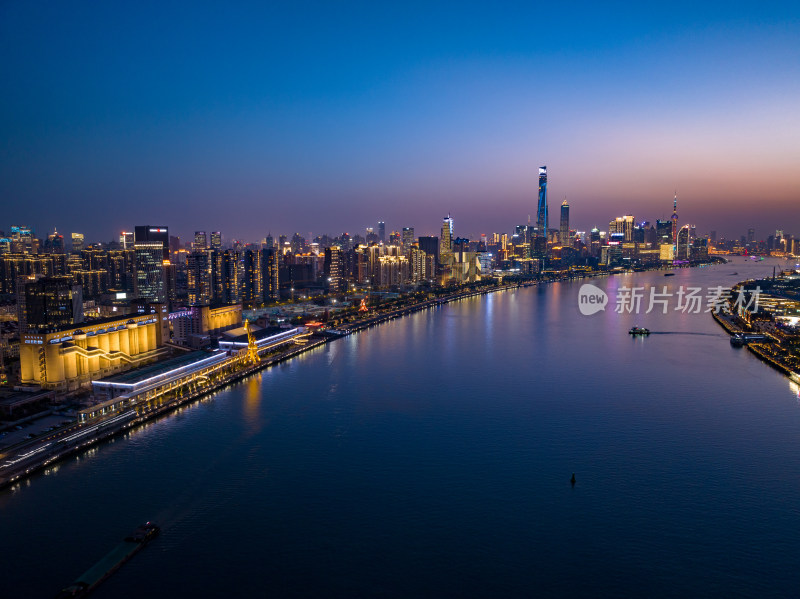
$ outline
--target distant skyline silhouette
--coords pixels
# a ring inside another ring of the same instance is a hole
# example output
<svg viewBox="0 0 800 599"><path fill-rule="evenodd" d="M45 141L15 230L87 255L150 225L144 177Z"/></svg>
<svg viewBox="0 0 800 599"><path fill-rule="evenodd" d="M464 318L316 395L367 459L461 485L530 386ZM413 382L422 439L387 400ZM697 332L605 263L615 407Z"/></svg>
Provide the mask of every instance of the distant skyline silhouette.
<svg viewBox="0 0 800 599"><path fill-rule="evenodd" d="M452 212L458 236L510 231L536 213L537 167L548 165L550 213L567 197L574 229L607 228L609 219L629 213L643 221L669 217L676 189L681 223L695 223L699 231L737 238L753 226L760 240L780 229L800 235L800 16L792 3L673 3L657 7L573 2L567 11L553 3L497 6L488 4L306 5L147 3L125 6L76 2L58 5L7 3L0 8L0 71L5 91L0 97L0 229L27 223L42 237L57 226L61 233L84 232L88 240L107 240L137 224L164 223L183 238L198 230L222 230L226 237L255 241L268 234L356 234L383 219L389 231L412 225L418 234L437 234L443 216Z"/></svg>

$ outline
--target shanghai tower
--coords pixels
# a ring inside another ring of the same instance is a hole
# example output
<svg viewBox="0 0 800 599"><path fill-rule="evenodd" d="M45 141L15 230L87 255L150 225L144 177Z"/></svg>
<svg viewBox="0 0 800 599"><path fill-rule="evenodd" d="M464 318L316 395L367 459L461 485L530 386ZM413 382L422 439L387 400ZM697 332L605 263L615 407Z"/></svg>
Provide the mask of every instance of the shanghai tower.
<svg viewBox="0 0 800 599"><path fill-rule="evenodd" d="M548 226L549 224L548 219L547 196L546 192L547 184L547 177L546 166L541 166L539 169L538 207L537 208L537 219L536 224L537 228L536 237L547 237Z"/></svg>

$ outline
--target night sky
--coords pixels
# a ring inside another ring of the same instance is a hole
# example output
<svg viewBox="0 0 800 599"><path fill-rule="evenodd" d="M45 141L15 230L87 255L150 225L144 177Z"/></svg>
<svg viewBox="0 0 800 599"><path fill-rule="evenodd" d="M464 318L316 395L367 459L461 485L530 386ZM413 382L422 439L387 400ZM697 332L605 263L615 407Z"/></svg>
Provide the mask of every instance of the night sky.
<svg viewBox="0 0 800 599"><path fill-rule="evenodd" d="M565 195L571 205L573 228L607 227L609 218L632 212L639 220L669 217L676 188L681 222L737 238L753 225L760 240L778 228L800 235L800 8L796 2L586 3L541 3L288 3L216 4L205 2L5 2L0 5L0 199L3 231L15 223L33 226L41 237L57 225L59 232L83 231L89 240L107 240L137 224L165 224L185 238L196 229L222 230L227 239L257 240L271 233L358 233L384 219L388 231L414 225L418 234L436 233L446 212L453 213L457 236L509 231L535 213L538 165L548 165L551 226L557 226L558 207Z"/></svg>

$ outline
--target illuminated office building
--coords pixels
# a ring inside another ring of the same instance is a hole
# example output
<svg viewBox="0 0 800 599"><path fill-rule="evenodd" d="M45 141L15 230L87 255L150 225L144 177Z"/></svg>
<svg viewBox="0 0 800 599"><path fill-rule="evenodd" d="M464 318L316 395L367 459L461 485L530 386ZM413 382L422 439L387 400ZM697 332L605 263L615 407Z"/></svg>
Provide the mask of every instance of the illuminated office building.
<svg viewBox="0 0 800 599"><path fill-rule="evenodd" d="M537 209L536 233L537 237L542 237L546 238L549 224L547 200L547 167L542 165L539 169L538 204Z"/></svg>
<svg viewBox="0 0 800 599"><path fill-rule="evenodd" d="M38 240L34 237L32 229L26 226L11 226L10 247L12 254L34 254L38 253Z"/></svg>
<svg viewBox="0 0 800 599"><path fill-rule="evenodd" d="M167 295L164 268L164 246L162 241L138 241L134 244L135 258L135 294L137 298L153 302L165 302Z"/></svg>
<svg viewBox="0 0 800 599"><path fill-rule="evenodd" d="M194 239L193 250L203 250L207 248L207 236L205 231L196 231L194 235Z"/></svg>
<svg viewBox="0 0 800 599"><path fill-rule="evenodd" d="M79 254L84 248L85 241L83 233L71 233L71 239L72 247L71 252Z"/></svg>
<svg viewBox="0 0 800 599"><path fill-rule="evenodd" d="M210 241L212 249L221 249L222 245L222 237L220 231L211 231L211 237Z"/></svg>
<svg viewBox="0 0 800 599"><path fill-rule="evenodd" d="M440 255L452 253L453 249L452 245L454 224L451 215L449 214L443 220L439 245L439 251Z"/></svg>
<svg viewBox="0 0 800 599"><path fill-rule="evenodd" d="M401 242L403 247L407 249L413 245L415 237L415 232L413 227L404 227L402 230L402 237Z"/></svg>
<svg viewBox="0 0 800 599"><path fill-rule="evenodd" d="M378 239L380 243L386 243L386 241L385 222L379 220L378 225Z"/></svg>
<svg viewBox="0 0 800 599"><path fill-rule="evenodd" d="M671 241L674 246L677 246L678 228L677 198L677 194L675 194L674 199L673 209L673 213L671 218L672 230L672 237Z"/></svg>
<svg viewBox="0 0 800 599"><path fill-rule="evenodd" d="M135 236L133 232L127 232L123 231L120 235L119 242L123 250L132 250L135 242Z"/></svg>
<svg viewBox="0 0 800 599"><path fill-rule="evenodd" d="M161 243L162 248L163 260L169 260L169 235L167 226L157 226L147 225L145 226L136 226L134 230L134 240L135 244L146 243Z"/></svg>
<svg viewBox="0 0 800 599"><path fill-rule="evenodd" d="M678 231L675 257L679 260L692 260L692 247L696 236L694 225L686 224Z"/></svg>
<svg viewBox="0 0 800 599"><path fill-rule="evenodd" d="M560 221L559 242L562 246L570 244L569 235L569 205L565 197L561 206Z"/></svg>
<svg viewBox="0 0 800 599"><path fill-rule="evenodd" d="M609 223L609 235L616 234L622 235L622 240L626 242L632 242L634 239L634 231L635 223L633 215L624 215L626 216L618 217Z"/></svg>

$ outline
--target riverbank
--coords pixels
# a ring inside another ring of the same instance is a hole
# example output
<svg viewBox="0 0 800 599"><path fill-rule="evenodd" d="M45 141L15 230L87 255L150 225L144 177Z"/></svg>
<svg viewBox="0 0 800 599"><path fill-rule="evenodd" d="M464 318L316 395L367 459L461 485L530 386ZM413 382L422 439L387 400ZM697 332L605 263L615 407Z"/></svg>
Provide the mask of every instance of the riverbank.
<svg viewBox="0 0 800 599"><path fill-rule="evenodd" d="M207 395L254 374L259 371L336 340L341 336L314 336L308 343L296 346L289 350L262 359L258 364L245 366L231 374L187 394L147 409L143 407L131 408L98 421L93 421L77 429L71 424L68 438L75 437L75 443L60 444L64 439L38 443L34 442L11 448L20 453L13 456L5 455L6 463L1 466L9 469L0 474L0 490L16 485L29 476L48 467L54 463L80 453L89 448L168 414ZM448 296L427 300L371 316L348 324L347 329L349 333L361 331L390 320L466 298L530 286L536 282L510 284L456 292Z"/></svg>
<svg viewBox="0 0 800 599"><path fill-rule="evenodd" d="M755 343L746 343L745 347L761 360L787 376L792 380L796 382L800 381L800 375L789 366L776 357L767 352L763 344ZM716 322L726 330L730 334L742 333L746 332L739 326L735 324L729 316L712 311L712 316Z"/></svg>
<svg viewBox="0 0 800 599"><path fill-rule="evenodd" d="M17 484L23 479L53 463L81 452L86 449L151 421L259 371L346 335L364 330L390 320L455 301L492 293L557 282L563 279L517 281L498 285L489 285L463 290L457 290L449 294L377 313L340 326L342 334L330 336L315 335L310 342L262 359L258 364L246 366L244 362L232 373L216 381L198 387L191 392L154 406L137 406L110 416L81 425L72 424L55 437L50 435L51 442L33 442L13 448L17 453L11 457L7 452L3 459L7 461L0 466L0 489ZM614 272L589 273L567 278L578 279L618 274Z"/></svg>

